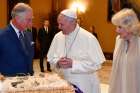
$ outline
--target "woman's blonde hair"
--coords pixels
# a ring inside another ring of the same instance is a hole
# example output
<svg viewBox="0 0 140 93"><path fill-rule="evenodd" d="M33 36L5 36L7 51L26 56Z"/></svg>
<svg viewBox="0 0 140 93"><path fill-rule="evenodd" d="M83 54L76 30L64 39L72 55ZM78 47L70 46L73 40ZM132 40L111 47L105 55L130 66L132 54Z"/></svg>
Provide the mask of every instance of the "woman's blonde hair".
<svg viewBox="0 0 140 93"><path fill-rule="evenodd" d="M125 9L123 9L117 13L112 17L112 20L111 20L114 25L119 26L124 28L128 31L133 33L135 35L139 35L140 37L140 25L139 20L136 14L133 9L123 8Z"/></svg>

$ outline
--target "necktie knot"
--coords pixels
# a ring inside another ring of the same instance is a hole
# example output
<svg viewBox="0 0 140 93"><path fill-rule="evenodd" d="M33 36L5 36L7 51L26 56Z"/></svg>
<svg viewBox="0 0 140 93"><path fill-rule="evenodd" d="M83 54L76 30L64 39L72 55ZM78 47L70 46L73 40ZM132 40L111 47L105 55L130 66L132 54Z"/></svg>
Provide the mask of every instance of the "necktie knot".
<svg viewBox="0 0 140 93"><path fill-rule="evenodd" d="M23 38L23 35L21 31L19 31L19 39Z"/></svg>
<svg viewBox="0 0 140 93"><path fill-rule="evenodd" d="M45 30L48 34L48 27L45 27Z"/></svg>

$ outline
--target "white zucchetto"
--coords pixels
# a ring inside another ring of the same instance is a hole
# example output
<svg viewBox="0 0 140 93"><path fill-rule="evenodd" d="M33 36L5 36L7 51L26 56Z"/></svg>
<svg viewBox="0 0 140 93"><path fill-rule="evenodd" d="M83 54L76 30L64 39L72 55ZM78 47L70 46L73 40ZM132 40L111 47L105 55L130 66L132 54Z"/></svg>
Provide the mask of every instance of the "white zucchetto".
<svg viewBox="0 0 140 93"><path fill-rule="evenodd" d="M77 19L77 16L76 11L70 9L66 9L64 10L59 14L61 14L72 18Z"/></svg>

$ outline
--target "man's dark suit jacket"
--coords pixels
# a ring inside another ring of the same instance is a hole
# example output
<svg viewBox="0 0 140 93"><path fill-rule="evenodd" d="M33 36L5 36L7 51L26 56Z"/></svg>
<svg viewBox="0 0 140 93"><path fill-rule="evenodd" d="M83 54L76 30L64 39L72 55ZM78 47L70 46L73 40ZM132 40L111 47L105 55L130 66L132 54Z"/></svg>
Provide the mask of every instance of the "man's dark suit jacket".
<svg viewBox="0 0 140 93"><path fill-rule="evenodd" d="M55 33L54 30L53 32L51 27L48 27L48 32L46 32L44 27L43 27L39 29L38 35L38 39L40 44L40 48L44 55L46 55L50 46L50 45Z"/></svg>
<svg viewBox="0 0 140 93"><path fill-rule="evenodd" d="M4 74L2 75L10 76L14 76L20 73L28 74L28 73L32 75L33 73L33 69L32 60L34 53L32 41L32 36L31 32L25 32L24 36L26 39L26 46L27 52L25 52L16 33L12 27L11 25L7 25L9 26L5 29L1 31L0 32L0 73Z"/></svg>

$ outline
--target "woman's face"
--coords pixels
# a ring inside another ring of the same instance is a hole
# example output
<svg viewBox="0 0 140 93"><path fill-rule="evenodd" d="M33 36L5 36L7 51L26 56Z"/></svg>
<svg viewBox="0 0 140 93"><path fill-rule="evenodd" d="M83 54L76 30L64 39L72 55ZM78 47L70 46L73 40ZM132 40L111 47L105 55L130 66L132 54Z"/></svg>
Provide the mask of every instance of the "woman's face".
<svg viewBox="0 0 140 93"><path fill-rule="evenodd" d="M128 40L130 36L130 32L125 29L125 28L118 26L116 30L116 31L120 36L122 38Z"/></svg>

